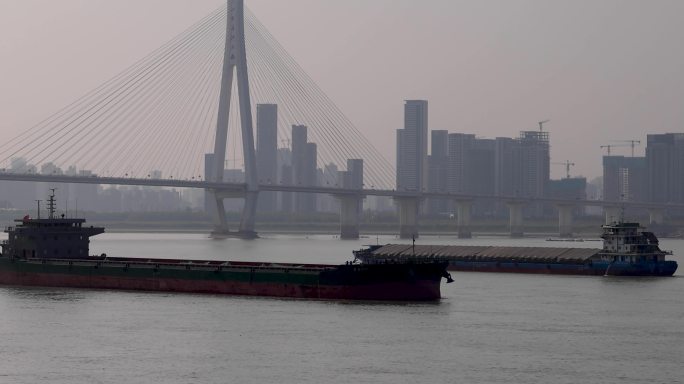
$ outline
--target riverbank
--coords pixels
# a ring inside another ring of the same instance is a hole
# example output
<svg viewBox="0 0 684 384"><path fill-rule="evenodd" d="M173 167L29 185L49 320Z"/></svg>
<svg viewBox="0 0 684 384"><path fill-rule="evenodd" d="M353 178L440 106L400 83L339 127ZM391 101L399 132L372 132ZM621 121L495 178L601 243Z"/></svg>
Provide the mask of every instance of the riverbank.
<svg viewBox="0 0 684 384"><path fill-rule="evenodd" d="M106 227L108 232L119 233L125 232L134 233L164 232L169 233L210 233L214 227L212 218L202 212L182 211L178 212L138 212L116 213L82 212L78 216L87 217L88 224ZM263 234L280 234L323 235L338 236L340 232L338 214L315 214L311 215L291 214L260 214L257 218L256 231ZM385 236L396 236L399 232L398 218L390 213L380 216L364 215L363 220L360 224L360 233L362 237ZM509 236L509 224L507 218L473 218L471 229L473 236ZM420 219L420 234L426 236L435 236L456 237L457 231L455 220L451 219L425 217ZM526 219L524 227L525 237L558 238L558 220L550 217L545 219ZM584 216L576 218L573 231L576 238L598 238L601 232L600 226L604 224L603 217L597 216ZM684 231L684 219L673 219L668 226L659 225L648 228L662 237L681 238ZM0 210L0 224L4 227L13 226L15 220L27 214L27 210ZM227 217L230 228L237 228L239 224L239 217L237 213L229 213ZM629 218L643 223L647 222L648 218Z"/></svg>

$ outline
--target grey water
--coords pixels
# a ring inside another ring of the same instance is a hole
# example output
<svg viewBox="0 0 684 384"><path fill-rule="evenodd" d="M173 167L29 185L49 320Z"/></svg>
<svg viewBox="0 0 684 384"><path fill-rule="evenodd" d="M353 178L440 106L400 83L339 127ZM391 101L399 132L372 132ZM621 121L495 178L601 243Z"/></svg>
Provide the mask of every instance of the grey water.
<svg viewBox="0 0 684 384"><path fill-rule="evenodd" d="M435 303L363 303L94 290L0 287L0 383L417 383L678 383L684 379L684 271L671 278L632 278L474 273L452 273L456 282L442 286L443 299ZM146 233L108 233L92 239L91 252L119 256L249 260L288 262L340 263L351 259L351 251L366 243L398 242L390 236L343 242L330 236L271 236L256 241L212 240L200 234ZM422 237L417 244L601 247L599 242L563 243L532 239L481 238L461 241L452 238ZM661 247L673 250L680 267L684 269L684 240L664 240Z"/></svg>

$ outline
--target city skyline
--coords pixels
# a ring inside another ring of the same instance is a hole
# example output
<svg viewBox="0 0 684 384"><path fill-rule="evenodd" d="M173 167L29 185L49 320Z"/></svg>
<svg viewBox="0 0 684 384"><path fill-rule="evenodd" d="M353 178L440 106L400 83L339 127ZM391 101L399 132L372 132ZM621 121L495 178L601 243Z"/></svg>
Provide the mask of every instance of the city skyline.
<svg viewBox="0 0 684 384"><path fill-rule="evenodd" d="M552 162L574 161L573 175L601 176L601 147L613 140L642 140L636 155L644 154L645 134L676 132L684 119L677 105L681 105L683 87L675 69L682 67L681 53L667 49L677 29L681 4L664 2L644 6L635 2L621 2L617 15L612 15L615 1L592 5L593 17L580 14L587 4L520 2L514 7L502 2L485 5L463 2L401 3L401 7L385 8L383 1L344 4L295 1L287 5L289 17L280 16L283 4L255 0L246 2L301 63L390 161L394 164L394 148L373 135L386 135L401 127L402 99L423 98L431 102L431 128L471 133L489 138L514 136L518 131L533 130L538 120L552 119L546 127L552 134ZM65 0L47 17L37 21L51 32L49 36L38 36L30 32L35 25L21 13L48 6L46 2L3 2L3 27L1 72L14 74L6 81L12 93L1 92L3 121L0 125L4 140L15 129L26 128L93 87L221 4L221 0L192 5L170 1L163 4L170 11L162 17L147 17L159 1L136 3L138 13L123 18L130 30L123 33L110 23L91 32L107 44L78 44L86 39L73 25L85 27L131 6L105 4L87 5ZM429 39L415 49L429 60L417 67L413 57L404 64L394 60L402 43L410 43L440 30L456 42L443 51L435 50L439 42ZM329 54L338 44L368 58L364 62L372 78L359 77L360 66ZM443 25L425 25L437 12L460 21L468 15L472 20L461 25L461 34ZM342 36L337 22L331 22L334 12L357 16L358 28L352 33ZM379 33L371 39L386 39L387 48L374 53L361 35L373 26ZM106 47L106 63L97 54L80 59L87 71L68 56L86 48L94 53ZM476 79L495 74L493 80L474 86L469 82L455 83L453 76L463 72ZM551 28L545 33L550 43L537 46L540 36L533 33L538 28L551 27L554 20L569 29L564 32ZM506 87L503 81L517 76L531 81L529 87ZM331 40L316 56L302 49L315 41ZM50 70L23 76L19 68L28 70L45 61L51 62ZM399 29L399 20L410 13L415 16L417 27ZM293 15L317 11L317 18L303 18L298 26L288 25ZM506 16L495 12L487 23L475 25L488 9L502 12L516 8ZM357 83L353 78L363 79L368 92L351 94ZM567 80L573 80L579 90L566 96L559 91L569 91ZM566 170L560 166L551 167L552 178L560 178ZM595 145L585 146L581 157L572 150L588 140ZM487 112L471 104L487 99L489 107ZM399 76L410 65L416 69L410 78ZM614 148L613 154L629 155L629 148ZM48 41L45 51L36 50L37 41ZM394 97L378 97L381 88L391 92ZM435 76L440 73L448 79L441 84L435 82ZM511 52L512 43L520 44L520 52ZM598 49L611 42L611 53ZM349 67L347 72L335 71L343 63ZM447 55L461 48L461 58ZM437 66L432 75L424 73L429 66ZM483 40L491 45L481 44L473 51L473 44ZM451 57L443 65L434 58ZM524 77L534 69L538 78ZM508 58L521 59L505 67ZM373 111L357 106L374 104ZM503 60L477 60L502 56ZM393 70L381 66L391 61ZM329 28L313 28L326 22ZM556 40L566 45L556 46L551 43ZM465 56L471 57L473 62L463 62ZM307 34L297 29L318 31ZM446 64L459 64L445 70ZM147 31L152 23L156 31ZM606 22L614 28L603 28Z"/></svg>

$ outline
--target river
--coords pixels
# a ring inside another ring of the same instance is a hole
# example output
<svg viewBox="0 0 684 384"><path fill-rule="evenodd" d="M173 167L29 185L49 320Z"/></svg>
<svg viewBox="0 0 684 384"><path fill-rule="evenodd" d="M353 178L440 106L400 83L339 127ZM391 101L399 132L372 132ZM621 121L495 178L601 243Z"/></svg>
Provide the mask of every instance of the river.
<svg viewBox="0 0 684 384"><path fill-rule="evenodd" d="M428 304L357 303L201 295L66 289L0 287L0 383L417 383L682 383L684 367L684 270L672 278L632 278L452 272L456 282L442 286L442 301ZM168 233L109 233L92 238L91 253L119 256L249 260L289 262L341 263L351 258L351 251L366 244L397 242L393 237L366 238L358 241L342 241L326 235L301 236L269 235L257 241L207 239L205 235ZM601 247L599 242L550 243L540 239L481 238L466 240L422 236L416 244ZM684 240L665 240L660 245L675 252L674 258L684 269Z"/></svg>

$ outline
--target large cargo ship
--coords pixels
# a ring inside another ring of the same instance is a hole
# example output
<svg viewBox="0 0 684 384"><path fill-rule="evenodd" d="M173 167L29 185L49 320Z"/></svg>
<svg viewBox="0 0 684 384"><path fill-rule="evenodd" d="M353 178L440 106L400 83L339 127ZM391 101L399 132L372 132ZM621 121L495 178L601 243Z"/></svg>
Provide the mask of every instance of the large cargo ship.
<svg viewBox="0 0 684 384"><path fill-rule="evenodd" d="M672 276L677 268L677 261L664 259L672 252L661 250L656 236L652 232L643 231L639 224L620 221L602 227L603 249L580 248L515 247L390 244L382 246L371 246L355 252L355 256L363 262L445 261L449 263L448 269L456 271L503 272L520 273L629 276Z"/></svg>
<svg viewBox="0 0 684 384"><path fill-rule="evenodd" d="M89 256L89 237L105 232L104 228L85 225L85 219L75 218L55 217L54 192L48 202L48 218L33 218L26 216L13 227L7 228L8 239L2 243L3 252L0 258L0 284L24 286L65 287L224 294L319 299L402 301L427 301L439 299L441 278L451 279L446 269L448 262L439 260L360 264L351 262L341 265L242 262L238 261L182 260L157 258L149 259L126 257Z"/></svg>

